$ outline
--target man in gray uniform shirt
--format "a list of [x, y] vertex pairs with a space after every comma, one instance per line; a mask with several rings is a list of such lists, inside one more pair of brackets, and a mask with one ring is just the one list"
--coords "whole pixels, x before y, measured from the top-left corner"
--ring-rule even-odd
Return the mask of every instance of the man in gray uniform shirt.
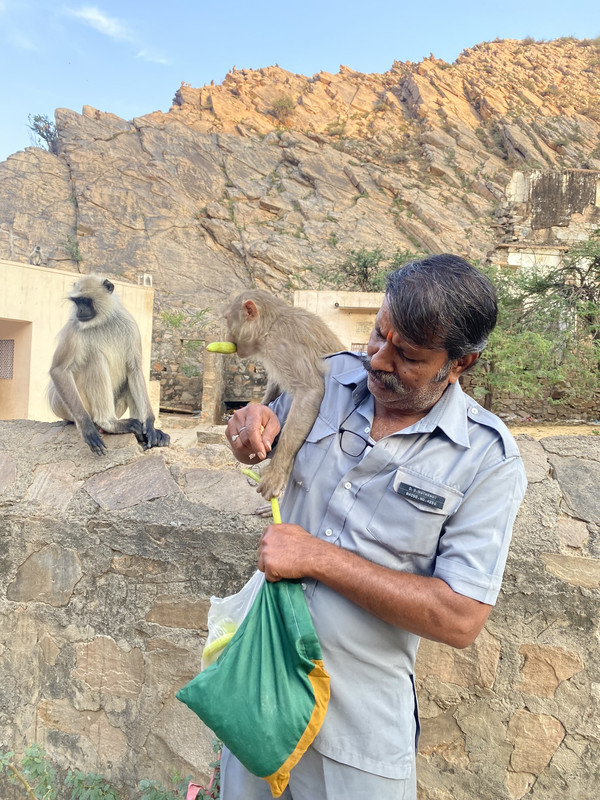
[[[415, 756], [418, 725], [413, 669], [420, 636], [463, 649], [473, 642], [485, 623], [499, 592], [513, 524], [527, 484], [517, 446], [502, 422], [463, 393], [457, 379], [476, 362], [497, 319], [495, 292], [488, 279], [458, 256], [438, 255], [405, 265], [388, 276], [385, 297], [371, 334], [366, 358], [347, 352], [327, 357], [326, 390], [316, 422], [298, 454], [282, 502], [283, 524], [266, 526], [259, 544], [258, 565], [269, 581], [300, 578], [331, 679], [331, 698], [321, 732], [290, 775], [290, 782], [282, 797], [295, 800], [416, 800]], [[288, 413], [291, 399], [284, 394], [269, 407], [253, 404], [237, 412], [228, 424], [227, 435], [236, 458], [249, 465], [265, 458]], [[250, 774], [227, 750], [222, 758], [221, 800], [266, 800], [272, 796], [266, 782]]]

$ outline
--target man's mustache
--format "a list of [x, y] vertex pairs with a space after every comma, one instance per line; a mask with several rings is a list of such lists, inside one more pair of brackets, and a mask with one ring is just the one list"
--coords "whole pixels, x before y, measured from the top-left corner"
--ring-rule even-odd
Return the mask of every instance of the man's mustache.
[[387, 389], [391, 390], [399, 394], [405, 393], [406, 389], [395, 374], [373, 369], [371, 365], [371, 361], [369, 356], [365, 354], [363, 358], [366, 371], [376, 380]]

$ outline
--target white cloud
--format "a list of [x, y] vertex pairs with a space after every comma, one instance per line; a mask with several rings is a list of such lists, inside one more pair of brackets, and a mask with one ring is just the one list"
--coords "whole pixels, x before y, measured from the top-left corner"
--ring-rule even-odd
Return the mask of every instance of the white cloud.
[[134, 37], [123, 24], [116, 18], [111, 18], [94, 6], [84, 6], [79, 9], [67, 9], [67, 13], [100, 33], [109, 37], [115, 40], [133, 42]]
[[[37, 45], [27, 36], [19, 31], [15, 30], [7, 32], [7, 38], [10, 44], [19, 49], [33, 52], [37, 52], [39, 49]], [[2, 9], [0, 6], [0, 12]]]
[[[149, 62], [164, 65], [171, 64], [163, 55], [149, 48], [122, 22], [117, 18], [109, 16], [95, 6], [83, 6], [78, 9], [65, 9], [66, 14], [91, 28], [115, 41], [120, 41], [135, 45], [138, 50], [136, 58]], [[0, 0], [0, 5], [5, 1]]]
[[147, 49], [142, 49], [137, 53], [136, 58], [149, 62], [167, 66], [170, 65], [170, 61], [161, 55], [153, 52]]

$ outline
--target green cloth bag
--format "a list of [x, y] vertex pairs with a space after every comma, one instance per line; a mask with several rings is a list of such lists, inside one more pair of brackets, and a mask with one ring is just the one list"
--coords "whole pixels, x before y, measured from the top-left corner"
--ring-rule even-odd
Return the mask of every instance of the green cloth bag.
[[288, 785], [290, 771], [313, 741], [323, 723], [329, 699], [329, 677], [323, 666], [321, 649], [300, 583], [284, 580], [274, 583], [264, 582], [249, 611], [218, 658], [175, 695], [198, 715], [249, 771], [268, 781], [273, 797], [279, 797]]

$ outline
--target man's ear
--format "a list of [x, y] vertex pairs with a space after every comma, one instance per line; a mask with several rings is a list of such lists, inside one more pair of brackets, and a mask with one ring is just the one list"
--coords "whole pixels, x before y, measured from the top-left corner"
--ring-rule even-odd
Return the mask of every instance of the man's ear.
[[253, 300], [248, 300], [243, 303], [244, 315], [246, 319], [256, 319], [258, 316], [258, 309]]
[[473, 366], [479, 357], [479, 353], [469, 353], [454, 362], [449, 375], [449, 383], [455, 383], [462, 374], [471, 367]]

